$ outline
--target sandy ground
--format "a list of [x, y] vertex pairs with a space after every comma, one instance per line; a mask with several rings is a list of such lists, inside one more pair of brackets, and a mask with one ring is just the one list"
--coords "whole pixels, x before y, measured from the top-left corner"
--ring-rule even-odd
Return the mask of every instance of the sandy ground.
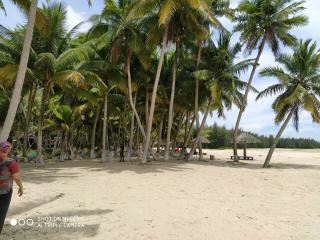
[[[136, 163], [125, 163], [113, 162], [101, 163], [91, 160], [68, 161], [64, 163], [48, 163], [45, 168], [34, 168], [33, 164], [21, 163], [25, 188], [25, 195], [19, 199], [16, 186], [12, 202], [1, 239], [54, 240], [74, 239], [117, 240], [222, 240], [252, 240], [274, 240], [290, 239], [303, 240], [320, 239], [320, 150], [277, 150], [273, 159], [273, 168], [262, 170], [261, 165], [268, 150], [249, 150], [249, 155], [256, 156], [256, 160], [235, 166], [229, 163], [231, 150], [204, 151], [208, 154], [215, 154], [216, 160], [207, 162], [191, 161], [187, 163], [178, 161], [172, 162], [156, 162], [142, 166]], [[10, 221], [15, 224], [14, 219], [18, 221], [16, 226], [10, 225]]]

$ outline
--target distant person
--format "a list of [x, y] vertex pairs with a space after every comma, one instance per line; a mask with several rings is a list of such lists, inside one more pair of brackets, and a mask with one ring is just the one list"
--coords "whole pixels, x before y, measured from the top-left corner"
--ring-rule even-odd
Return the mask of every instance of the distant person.
[[123, 142], [120, 146], [120, 162], [124, 162], [124, 145]]
[[112, 144], [109, 148], [110, 149], [109, 152], [109, 156], [110, 160], [113, 160], [114, 154], [114, 148]]
[[12, 145], [8, 142], [1, 142], [0, 145], [0, 234], [1, 234], [4, 223], [6, 216], [11, 200], [12, 195], [13, 179], [19, 188], [18, 192], [19, 196], [23, 196], [23, 187], [22, 182], [20, 178], [19, 167], [17, 163], [14, 159], [9, 158], [8, 156], [11, 150]]
[[188, 156], [187, 148], [184, 146], [183, 145], [181, 152], [183, 156], [183, 159], [187, 160]]
[[29, 150], [27, 154], [27, 158], [28, 162], [31, 161], [32, 161], [36, 162], [37, 154], [37, 152], [34, 146], [32, 146], [30, 150]]

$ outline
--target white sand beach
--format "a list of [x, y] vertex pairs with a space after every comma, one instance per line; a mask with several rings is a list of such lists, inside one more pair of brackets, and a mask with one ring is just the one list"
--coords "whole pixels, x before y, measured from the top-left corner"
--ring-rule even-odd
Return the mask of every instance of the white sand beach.
[[[316, 240], [320, 239], [320, 150], [277, 150], [272, 161], [272, 168], [266, 169], [260, 168], [268, 149], [248, 150], [248, 154], [257, 158], [236, 166], [228, 163], [231, 150], [206, 150], [207, 155], [214, 153], [216, 160], [205, 162], [194, 161], [154, 162], [143, 166], [136, 163], [124, 163], [114, 162], [100, 163], [96, 160], [75, 160], [62, 163], [50, 162], [43, 168], [35, 168], [33, 164], [21, 163], [25, 188], [24, 196], [19, 198], [15, 189], [3, 234], [0, 239], [13, 240], [56, 240], [78, 239], [107, 240], [255, 240]], [[13, 218], [19, 220], [16, 226], [9, 225]]]

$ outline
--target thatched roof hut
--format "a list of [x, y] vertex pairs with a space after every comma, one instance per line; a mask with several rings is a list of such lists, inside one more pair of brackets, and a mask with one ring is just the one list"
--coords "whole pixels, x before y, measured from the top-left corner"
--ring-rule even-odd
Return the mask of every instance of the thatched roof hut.
[[[201, 136], [200, 135], [199, 142], [204, 143], [210, 143], [210, 142], [206, 137]], [[192, 141], [192, 142], [196, 141], [196, 139], [195, 137]]]
[[[247, 160], [247, 153], [246, 155], [247, 144], [249, 144], [260, 143], [261, 141], [257, 138], [247, 133], [241, 133], [237, 138], [237, 143], [242, 144], [243, 146], [243, 153], [244, 157], [243, 155], [244, 160]], [[252, 158], [252, 159], [254, 158], [250, 157], [248, 159]]]
[[260, 143], [261, 141], [252, 135], [251, 135], [247, 133], [241, 133], [237, 138], [237, 143], [242, 144], [247, 144]]

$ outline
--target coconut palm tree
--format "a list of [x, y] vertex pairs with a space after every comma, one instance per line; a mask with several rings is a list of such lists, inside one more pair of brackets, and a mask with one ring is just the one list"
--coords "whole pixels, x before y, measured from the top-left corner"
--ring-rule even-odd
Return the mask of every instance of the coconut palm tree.
[[59, 161], [64, 161], [66, 158], [68, 146], [68, 141], [70, 137], [71, 129], [75, 122], [75, 119], [74, 114], [70, 106], [66, 105], [56, 105], [54, 110], [53, 108], [53, 114], [54, 118], [53, 119], [49, 119], [47, 123], [46, 122], [46, 127], [52, 127], [54, 126], [62, 131], [61, 151], [59, 159]]
[[0, 141], [7, 140], [11, 130], [17, 110], [21, 97], [21, 93], [25, 76], [27, 70], [27, 66], [29, 58], [29, 54], [33, 35], [34, 24], [35, 22], [37, 5], [38, 1], [36, 0], [32, 0], [31, 3], [28, 17], [28, 21], [26, 29], [25, 39], [24, 41], [18, 73], [9, 107], [6, 118], [1, 131], [0, 136]]
[[[83, 68], [79, 64], [90, 59], [91, 58], [90, 49], [81, 48], [76, 48], [67, 50], [56, 58], [52, 53], [41, 53], [37, 56], [34, 50], [32, 56], [35, 60], [31, 61], [32, 65], [28, 70], [26, 80], [32, 80], [39, 83], [43, 90], [42, 93], [38, 125], [38, 149], [39, 163], [43, 164], [42, 155], [42, 128], [44, 119], [45, 107], [50, 95], [51, 90], [54, 84], [62, 86], [68, 82], [72, 82], [76, 83], [78, 87], [83, 87], [87, 84], [83, 81], [85, 80], [89, 82], [94, 80], [101, 81], [97, 74], [95, 74]], [[18, 65], [8, 62], [4, 66], [0, 67], [0, 76], [8, 82], [13, 82], [17, 73]], [[8, 48], [6, 49], [14, 50], [14, 48]], [[14, 59], [13, 55], [12, 59]]]
[[[251, 59], [242, 61], [236, 63], [237, 54], [241, 51], [241, 45], [238, 43], [234, 45], [231, 45], [231, 34], [226, 32], [220, 34], [219, 38], [216, 44], [213, 42], [209, 42], [208, 46], [204, 49], [203, 58], [203, 62], [200, 67], [204, 69], [194, 72], [195, 77], [200, 80], [204, 80], [209, 91], [210, 97], [208, 101], [210, 104], [206, 107], [218, 112], [218, 117], [223, 117], [225, 108], [229, 110], [232, 106], [234, 104], [239, 107], [243, 97], [241, 91], [245, 88], [246, 84], [240, 78], [241, 73], [244, 73], [254, 63]], [[205, 121], [203, 121], [197, 133], [197, 138], [194, 142], [188, 157], [192, 156], [197, 145]], [[205, 112], [204, 120], [208, 114], [208, 108]]]
[[[171, 18], [170, 28], [172, 33], [169, 35], [169, 39], [175, 44], [175, 51], [174, 60], [172, 64], [172, 78], [170, 98], [168, 118], [167, 135], [166, 145], [165, 152], [165, 160], [169, 160], [169, 153], [171, 137], [171, 132], [173, 121], [173, 109], [175, 94], [176, 83], [176, 79], [179, 56], [180, 49], [182, 44], [186, 41], [192, 41], [201, 42], [208, 38], [209, 30], [202, 24], [198, 24], [203, 22], [201, 16], [193, 15], [193, 18], [189, 16], [195, 11], [191, 8], [186, 7], [175, 13]], [[227, 7], [224, 5], [228, 1], [220, 0], [212, 2], [212, 6], [216, 6], [217, 2], [223, 5], [223, 7]], [[197, 61], [197, 67], [200, 62], [200, 56], [198, 56]], [[214, 20], [215, 25], [219, 25], [217, 19]], [[197, 95], [196, 100], [198, 104], [199, 98]], [[197, 93], [200, 91], [197, 89]], [[211, 21], [207, 21], [208, 23]], [[221, 7], [218, 8], [221, 9]]]
[[[215, 17], [220, 17], [225, 16], [230, 19], [234, 18], [233, 10], [229, 8], [230, 4], [230, 0], [215, 0], [211, 2], [210, 8], [212, 13]], [[199, 79], [195, 78], [195, 96], [194, 111], [195, 117], [196, 129], [200, 129], [199, 110], [199, 94], [200, 84]], [[198, 39], [195, 49], [195, 62], [196, 70], [199, 70], [199, 65], [201, 61], [202, 55], [202, 49], [204, 44], [204, 40], [209, 36], [203, 39]], [[208, 19], [203, 19], [199, 21], [201, 21], [201, 25], [209, 32], [210, 27], [217, 27], [221, 29], [219, 30], [224, 30], [223, 27], [217, 19], [213, 19], [216, 21], [208, 21]], [[203, 144], [199, 143], [199, 159], [203, 159], [202, 149], [202, 145]]]
[[[20, 27], [16, 29], [11, 30], [0, 25], [1, 32], [0, 41], [0, 53], [1, 57], [0, 64], [1, 85], [8, 89], [13, 89], [14, 83], [16, 79], [16, 73], [18, 69], [21, 56], [21, 51], [23, 46], [24, 36], [24, 30], [26, 29]], [[26, 115], [25, 122], [23, 151], [25, 157], [27, 150], [27, 140], [32, 107], [35, 97], [37, 88], [37, 84], [34, 77], [32, 75], [30, 70], [35, 60], [32, 53], [28, 63], [28, 69], [26, 74], [24, 87], [22, 91], [22, 97], [29, 92], [28, 103], [28, 107], [26, 111]], [[6, 109], [4, 112], [8, 111]], [[10, 100], [8, 105], [9, 107]], [[24, 101], [20, 101], [21, 103]]]
[[[24, 81], [28, 63], [31, 44], [32, 42], [34, 27], [36, 19], [37, 13], [37, 8], [38, 0], [11, 0], [20, 7], [28, 11], [28, 18], [25, 35], [23, 47], [17, 76], [14, 87], [7, 115], [0, 134], [0, 141], [6, 140], [10, 133], [21, 97], [21, 93]], [[38, 14], [40, 21], [38, 22], [42, 22], [42, 30], [48, 29], [46, 25], [41, 21], [41, 14]], [[0, 8], [4, 9], [3, 2], [0, 0]], [[88, 4], [91, 6], [92, 0], [88, 0]]]
[[108, 14], [109, 19], [111, 14], [113, 21], [112, 28], [115, 33], [113, 38], [113, 42], [110, 55], [112, 59], [110, 60], [113, 62], [117, 59], [121, 50], [125, 54], [124, 64], [124, 68], [123, 70], [127, 76], [128, 82], [128, 88], [129, 102], [143, 137], [146, 138], [145, 130], [142, 125], [139, 116], [135, 107], [132, 95], [133, 92], [131, 72], [131, 66], [132, 58], [136, 56], [144, 68], [149, 68], [149, 56], [150, 52], [145, 46], [145, 35], [142, 31], [140, 27], [133, 21], [127, 18], [128, 14], [132, 1], [122, 1], [117, 4], [112, 1], [107, 4], [104, 13], [104, 15]]
[[292, 55], [282, 54], [275, 60], [284, 67], [265, 67], [260, 73], [261, 76], [266, 77], [275, 77], [279, 82], [267, 88], [258, 94], [257, 99], [267, 96], [273, 95], [277, 96], [272, 105], [272, 107], [276, 114], [275, 119], [276, 124], [282, 124], [272, 144], [264, 163], [263, 167], [268, 167], [274, 151], [282, 134], [290, 121], [293, 120], [294, 127], [298, 132], [299, 126], [299, 115], [302, 110], [309, 112], [313, 121], [319, 123], [320, 121], [320, 102], [318, 98], [320, 95], [320, 49], [318, 49], [315, 41], [313, 44], [311, 40], [301, 41], [294, 47], [294, 51]]
[[252, 70], [249, 78], [247, 87], [245, 91], [244, 98], [239, 111], [236, 122], [233, 137], [233, 147], [234, 161], [238, 162], [237, 147], [236, 137], [237, 139], [241, 119], [247, 105], [248, 94], [261, 56], [266, 45], [269, 45], [274, 55], [278, 56], [280, 49], [280, 45], [291, 46], [296, 43], [296, 38], [289, 32], [295, 27], [301, 26], [307, 24], [307, 17], [298, 13], [304, 10], [303, 3], [306, 1], [286, 0], [271, 1], [269, 0], [243, 0], [241, 2], [236, 10], [236, 15], [235, 19], [236, 25], [233, 30], [241, 33], [240, 41], [244, 43], [247, 51], [251, 54], [253, 50], [258, 50]]
[[[119, 2], [113, 1], [107, 1], [105, 7], [100, 15], [95, 15], [91, 18], [92, 26], [88, 33], [87, 42], [83, 45], [90, 45], [96, 49], [94, 50], [98, 53], [96, 59], [90, 63], [92, 70], [101, 76], [103, 80], [108, 87], [103, 93], [104, 104], [103, 117], [102, 149], [101, 161], [104, 162], [106, 159], [106, 147], [107, 133], [108, 131], [107, 126], [109, 94], [112, 89], [119, 86], [118, 85], [124, 78], [121, 69], [118, 65], [121, 52], [126, 52], [129, 45], [128, 41], [128, 37], [134, 35], [131, 31], [135, 28], [130, 28], [130, 23], [125, 22], [126, 9], [130, 1], [123, 1]], [[125, 63], [123, 68], [127, 68]], [[125, 59], [120, 59], [125, 62]]]
[[120, 94], [113, 93], [115, 88], [118, 88], [120, 83], [124, 81], [124, 78], [118, 66], [113, 65], [108, 61], [105, 60], [107, 56], [105, 54], [107, 46], [104, 45], [102, 49], [95, 48], [95, 57], [91, 60], [84, 63], [82, 68], [87, 70], [87, 71], [95, 73], [101, 80], [98, 81], [94, 91], [98, 99], [102, 102], [103, 108], [102, 144], [101, 161], [103, 162], [106, 160], [107, 146], [106, 142], [108, 138], [107, 135], [107, 131], [108, 125], [107, 121], [108, 115], [108, 108], [110, 95], [116, 96]]
[[[32, 40], [34, 24], [39, 31], [47, 30], [47, 23], [41, 11], [42, 10], [37, 9], [37, 1], [21, 0], [12, 0], [13, 3], [17, 5], [20, 9], [28, 15], [28, 21], [23, 43], [22, 53], [20, 59], [19, 69], [16, 78], [14, 89], [5, 121], [3, 125], [3, 128], [0, 134], [0, 139], [2, 140], [7, 139], [10, 133], [16, 113], [20, 101], [21, 95], [23, 82], [26, 74], [29, 55]], [[5, 9], [2, 1], [0, 1], [0, 6], [5, 12]], [[30, 94], [30, 102], [32, 102], [34, 94]], [[30, 107], [27, 115], [30, 116]], [[28, 117], [27, 118], [28, 123]]]
[[[171, 27], [173, 16], [180, 11], [186, 8], [192, 9], [194, 14], [198, 14], [209, 18], [213, 21], [215, 20], [210, 11], [210, 6], [209, 1], [204, 0], [196, 1], [190, 1], [174, 0], [170, 1], [164, 0], [159, 2], [155, 0], [146, 1], [144, 0], [136, 0], [132, 2], [132, 6], [128, 16], [129, 19], [135, 19], [140, 18], [144, 16], [148, 17], [155, 12], [157, 13], [157, 24], [153, 24], [152, 28], [150, 28], [149, 39], [155, 39], [154, 35], [158, 37], [160, 32], [162, 35], [160, 56], [157, 69], [152, 93], [147, 126], [146, 139], [144, 146], [143, 156], [141, 160], [143, 164], [146, 162], [150, 145], [151, 134], [155, 104], [157, 92], [158, 87], [163, 63], [168, 41], [169, 33]], [[195, 20], [194, 16], [190, 16]], [[152, 37], [151, 33], [155, 33]]]
[[[150, 66], [150, 57], [151, 55], [150, 50], [146, 49], [145, 42], [146, 37], [143, 30], [144, 24], [142, 23], [137, 24], [136, 21], [127, 17], [131, 6], [132, 1], [127, 0], [125, 1], [108, 1], [101, 15], [96, 15], [91, 18], [94, 24], [89, 33], [89, 37], [92, 38], [105, 39], [103, 48], [104, 47], [108, 55], [109, 60], [111, 64], [118, 64], [118, 62], [124, 62], [123, 67], [123, 72], [127, 75], [128, 83], [128, 96], [130, 105], [144, 140], [146, 137], [146, 133], [134, 103], [132, 94], [134, 90], [131, 74], [131, 63], [134, 59], [138, 59], [141, 65], [146, 69]], [[123, 53], [124, 59], [121, 59], [121, 53]], [[152, 152], [150, 153], [155, 157], [156, 157]]]
[[86, 88], [86, 82], [84, 81], [89, 81], [89, 79], [95, 79], [98, 81], [102, 81], [98, 75], [86, 70], [79, 68], [79, 64], [86, 61], [90, 61], [90, 57], [86, 54], [88, 53], [82, 49], [70, 49], [62, 54], [56, 59], [53, 54], [49, 53], [43, 53], [39, 54], [37, 61], [35, 63], [35, 70], [36, 74], [41, 82], [43, 89], [39, 118], [38, 127], [38, 139], [37, 143], [38, 149], [38, 155], [39, 163], [43, 165], [42, 150], [42, 130], [44, 118], [45, 108], [47, 102], [49, 98], [50, 94], [52, 88], [55, 84], [63, 87], [67, 83], [74, 83], [76, 87], [81, 88]]

